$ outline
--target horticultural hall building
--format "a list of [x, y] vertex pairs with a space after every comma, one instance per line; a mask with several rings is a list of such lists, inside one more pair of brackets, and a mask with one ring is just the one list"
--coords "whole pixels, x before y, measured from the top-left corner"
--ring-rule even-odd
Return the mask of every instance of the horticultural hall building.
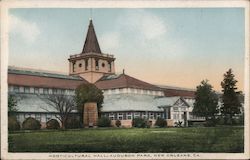
[[[33, 117], [41, 122], [43, 128], [46, 126], [46, 122], [51, 119], [55, 119], [58, 112], [41, 99], [41, 96], [48, 94], [73, 94], [78, 85], [85, 83], [92, 83], [102, 90], [104, 95], [104, 101], [101, 111], [101, 115], [108, 117], [112, 120], [112, 125], [118, 118], [121, 122], [121, 126], [130, 127], [133, 118], [140, 117], [148, 119], [152, 122], [152, 126], [158, 117], [166, 119], [169, 126], [173, 126], [175, 122], [182, 121], [184, 125], [184, 121], [203, 121], [203, 117], [197, 117], [192, 114], [194, 99], [194, 90], [167, 86], [159, 86], [148, 83], [130, 76], [124, 73], [120, 74], [116, 74], [115, 69], [115, 59], [114, 55], [106, 54], [102, 53], [95, 32], [92, 20], [90, 20], [86, 39], [81, 53], [72, 55], [69, 56], [69, 75], [65, 75], [53, 72], [19, 68], [9, 66], [8, 71], [8, 80], [9, 94], [13, 94], [17, 100], [17, 110], [16, 115], [19, 122], [22, 123], [27, 117]], [[75, 112], [71, 113], [77, 116], [79, 115]]]

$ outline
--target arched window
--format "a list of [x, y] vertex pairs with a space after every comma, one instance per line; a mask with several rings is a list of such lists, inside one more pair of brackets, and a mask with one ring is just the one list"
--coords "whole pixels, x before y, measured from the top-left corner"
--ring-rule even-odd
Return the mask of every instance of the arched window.
[[85, 59], [85, 70], [88, 70], [88, 59]]
[[109, 70], [107, 71], [111, 72], [111, 61], [109, 61], [108, 64], [108, 68]]
[[95, 59], [95, 66], [96, 70], [99, 70], [99, 60], [97, 59]]

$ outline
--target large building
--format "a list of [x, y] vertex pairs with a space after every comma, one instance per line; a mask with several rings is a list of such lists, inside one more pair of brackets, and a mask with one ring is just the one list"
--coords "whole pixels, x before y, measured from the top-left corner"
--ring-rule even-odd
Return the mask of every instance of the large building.
[[[90, 83], [94, 84], [103, 91], [104, 97], [104, 102], [101, 111], [101, 115], [108, 117], [112, 120], [112, 124], [118, 118], [121, 122], [122, 126], [131, 126], [132, 119], [138, 117], [146, 118], [154, 124], [155, 120], [159, 117], [166, 119], [170, 126], [179, 121], [184, 122], [205, 120], [201, 117], [196, 117], [192, 115], [192, 112], [194, 100], [194, 90], [180, 88], [167, 86], [159, 86], [148, 83], [130, 76], [124, 73], [120, 74], [116, 74], [115, 69], [115, 60], [114, 55], [106, 54], [102, 53], [95, 32], [92, 20], [90, 21], [86, 38], [81, 54], [69, 55], [69, 75], [65, 75], [57, 73], [12, 67], [9, 67], [8, 72], [8, 76], [9, 94], [14, 94], [18, 101], [16, 114], [18, 120], [22, 123], [26, 117], [33, 117], [40, 121], [43, 127], [49, 119], [56, 119], [58, 111], [49, 106], [43, 99], [44, 96], [55, 93], [73, 95], [77, 86], [83, 83]], [[71, 114], [78, 116], [74, 110]]]

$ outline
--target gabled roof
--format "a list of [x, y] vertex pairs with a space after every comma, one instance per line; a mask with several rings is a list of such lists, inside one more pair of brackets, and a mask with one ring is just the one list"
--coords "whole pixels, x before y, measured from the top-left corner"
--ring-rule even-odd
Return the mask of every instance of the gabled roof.
[[15, 68], [11, 68], [11, 66], [8, 70], [8, 83], [9, 85], [28, 86], [33, 87], [52, 88], [70, 89], [74, 89], [79, 85], [83, 83], [88, 83], [86, 80], [78, 76], [72, 76], [61, 74], [53, 73], [49, 73], [41, 71], [30, 70], [26, 70]]
[[162, 90], [158, 87], [149, 83], [142, 81], [132, 77], [125, 74], [122, 74], [118, 75], [108, 75], [103, 77], [94, 84], [100, 89], [107, 89], [124, 88], [132, 88], [138, 89], [151, 90], [158, 91]]
[[82, 52], [83, 53], [92, 53], [90, 52], [96, 53], [100, 53], [100, 54], [102, 53], [98, 42], [96, 34], [94, 28], [92, 20], [91, 19], [89, 25], [88, 29], [87, 34], [84, 45]]

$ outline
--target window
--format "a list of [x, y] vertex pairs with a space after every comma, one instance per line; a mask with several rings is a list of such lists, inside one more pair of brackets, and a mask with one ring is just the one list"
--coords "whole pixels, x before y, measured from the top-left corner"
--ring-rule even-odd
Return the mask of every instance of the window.
[[72, 65], [72, 71], [75, 72], [75, 62], [73, 62]]
[[110, 120], [114, 120], [115, 118], [114, 113], [109, 113], [109, 118]]
[[184, 114], [181, 114], [181, 119], [184, 119]]
[[179, 114], [173, 114], [173, 118], [175, 119], [179, 119]]
[[54, 88], [52, 91], [53, 94], [57, 94], [58, 92], [58, 90]]
[[31, 114], [29, 113], [27, 113], [24, 115], [25, 119], [31, 117]]
[[30, 87], [24, 87], [24, 92], [26, 93], [30, 93]]
[[46, 122], [50, 120], [52, 117], [52, 115], [50, 114], [46, 114]]
[[139, 112], [135, 112], [134, 114], [134, 118], [139, 118], [140, 117], [140, 113]]
[[102, 67], [104, 68], [105, 67], [105, 63], [102, 63]]
[[154, 113], [150, 113], [150, 119], [154, 119]]
[[14, 86], [13, 89], [14, 87], [14, 92], [18, 93], [19, 91], [19, 86]]
[[35, 118], [36, 120], [41, 121], [41, 114], [39, 113], [37, 114], [35, 114]]
[[83, 67], [82, 66], [81, 62], [79, 65], [79, 68]]
[[34, 89], [34, 93], [37, 94], [39, 94], [39, 88], [35, 87]]
[[161, 118], [161, 113], [157, 113], [156, 117], [159, 118]]
[[108, 62], [108, 64], [109, 70], [107, 71], [111, 72], [111, 65], [112, 67], [111, 62]]
[[88, 70], [88, 59], [86, 59], [85, 62], [85, 70]]
[[147, 113], [145, 111], [142, 115], [142, 118], [146, 119], [147, 117]]
[[96, 70], [99, 70], [99, 62], [97, 58], [95, 61], [95, 66]]
[[175, 111], [178, 111], [178, 107], [173, 107], [174, 112]]
[[118, 113], [118, 119], [121, 120], [123, 119], [123, 113]]
[[48, 88], [44, 88], [43, 90], [43, 94], [48, 94], [49, 93], [49, 89]]
[[132, 114], [133, 113], [129, 112], [126, 114], [126, 118], [129, 120], [132, 119]]

